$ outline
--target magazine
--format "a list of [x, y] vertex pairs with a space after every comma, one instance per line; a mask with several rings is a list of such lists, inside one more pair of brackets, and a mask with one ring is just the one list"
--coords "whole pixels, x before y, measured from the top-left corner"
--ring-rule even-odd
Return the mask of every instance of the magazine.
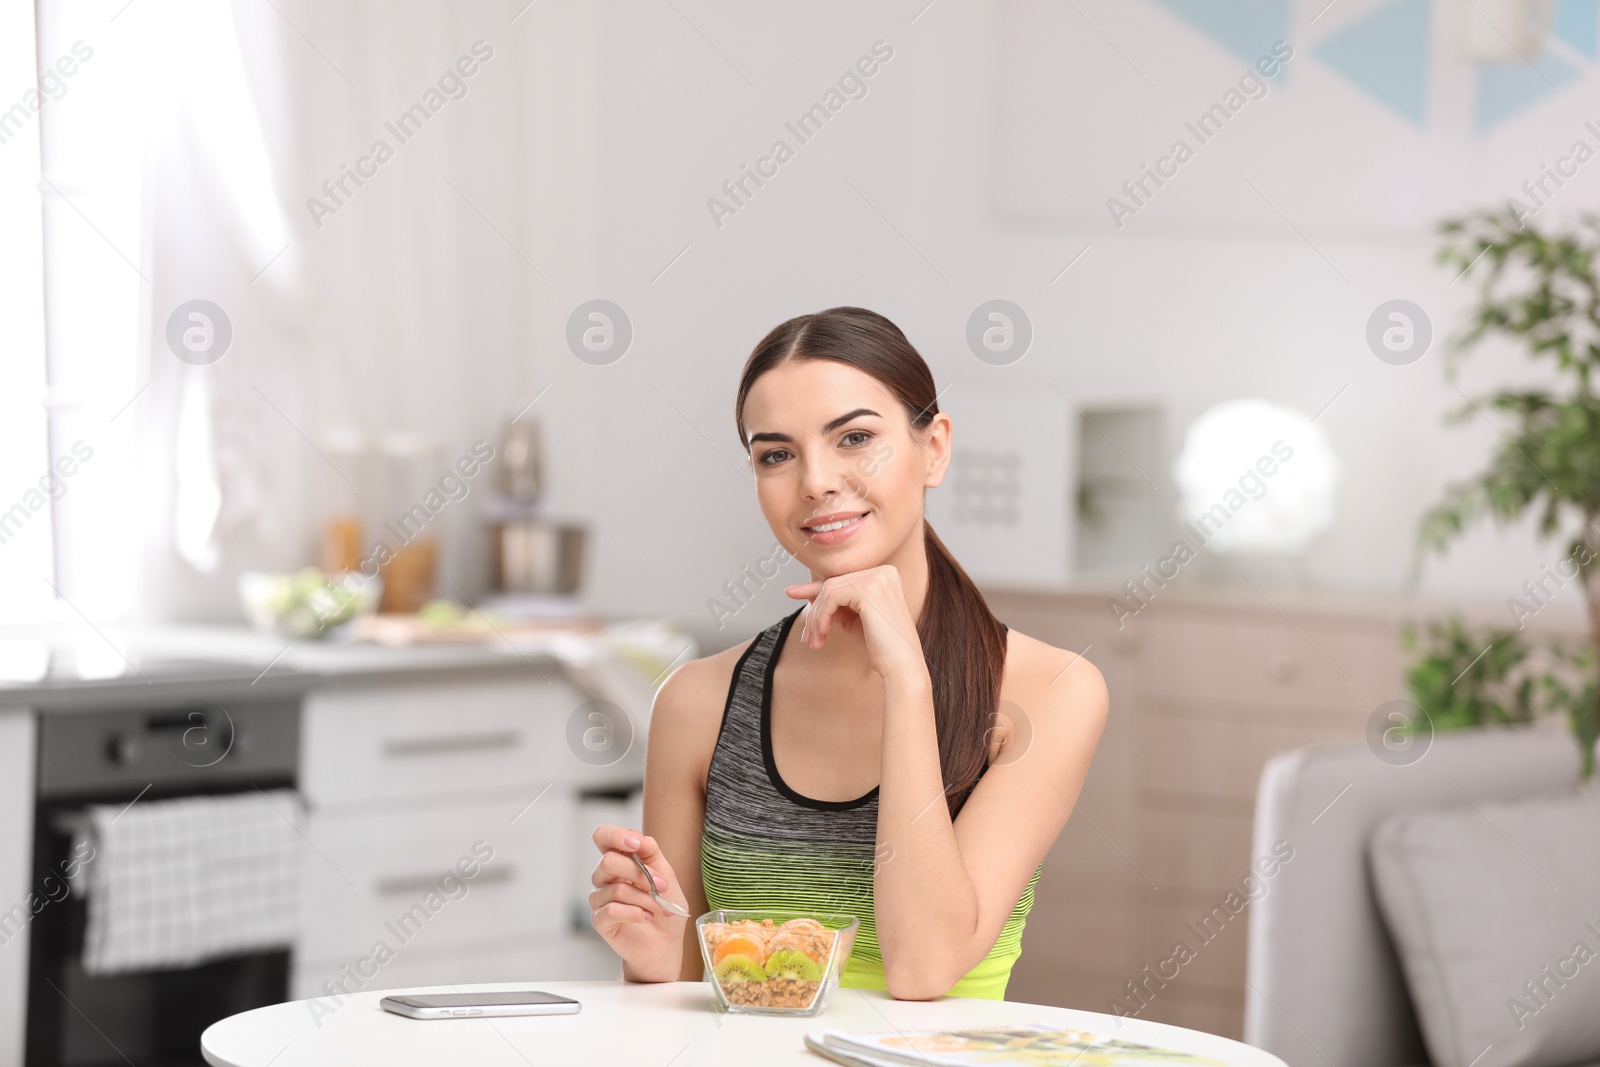
[[994, 1065], [1024, 1064], [1030, 1067], [1225, 1067], [1225, 1061], [1041, 1022], [944, 1031], [873, 1032], [828, 1030], [819, 1035], [806, 1034], [806, 1047], [847, 1067], [899, 1067], [909, 1063], [925, 1067], [990, 1067]]

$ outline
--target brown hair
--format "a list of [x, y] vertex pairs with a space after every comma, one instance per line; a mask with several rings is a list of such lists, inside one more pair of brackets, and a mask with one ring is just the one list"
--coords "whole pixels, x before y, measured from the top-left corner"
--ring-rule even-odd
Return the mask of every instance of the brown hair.
[[[988, 739], [996, 711], [1006, 649], [1004, 628], [990, 611], [983, 596], [925, 519], [923, 529], [928, 565], [928, 587], [917, 628], [932, 682], [940, 763], [951, 819], [955, 818], [988, 764]], [[862, 308], [843, 306], [792, 318], [773, 329], [753, 350], [740, 377], [734, 416], [742, 446], [750, 452], [742, 415], [749, 391], [758, 377], [777, 366], [800, 360], [828, 359], [851, 366], [875, 378], [900, 400], [914, 430], [926, 428], [938, 412], [935, 384], [928, 366], [899, 328], [882, 315]]]

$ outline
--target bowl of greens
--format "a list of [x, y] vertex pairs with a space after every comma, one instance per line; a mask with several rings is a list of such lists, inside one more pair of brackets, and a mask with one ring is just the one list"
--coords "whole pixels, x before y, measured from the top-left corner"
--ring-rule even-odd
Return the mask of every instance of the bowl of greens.
[[378, 604], [382, 588], [381, 578], [354, 571], [329, 575], [313, 566], [294, 573], [245, 572], [239, 576], [239, 596], [246, 615], [256, 627], [299, 639], [318, 639], [328, 637], [356, 616], [374, 611]]

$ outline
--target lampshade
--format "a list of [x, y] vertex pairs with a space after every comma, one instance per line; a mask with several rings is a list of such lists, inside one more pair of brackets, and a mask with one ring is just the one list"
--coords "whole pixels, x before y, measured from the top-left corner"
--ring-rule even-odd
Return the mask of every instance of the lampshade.
[[1300, 411], [1261, 399], [1236, 399], [1213, 406], [1190, 425], [1175, 471], [1181, 495], [1179, 516], [1190, 532], [1208, 548], [1224, 553], [1296, 554], [1331, 522], [1339, 465], [1323, 429]]

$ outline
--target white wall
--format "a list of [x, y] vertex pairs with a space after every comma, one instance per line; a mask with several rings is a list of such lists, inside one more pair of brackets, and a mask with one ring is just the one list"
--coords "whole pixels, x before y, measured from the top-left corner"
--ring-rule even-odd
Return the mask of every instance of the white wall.
[[[352, 90], [299, 35], [274, 27], [295, 104], [277, 127], [276, 179], [302, 244], [315, 311], [298, 341], [261, 360], [300, 360], [297, 416], [308, 434], [355, 409], [369, 429], [432, 426], [463, 448], [551, 383], [536, 407], [549, 447], [553, 507], [592, 524], [588, 598], [601, 610], [676, 614], [721, 644], [748, 634], [789, 609], [776, 583], [717, 635], [705, 602], [773, 545], [745, 475], [731, 413], [738, 370], [756, 340], [784, 317], [849, 302], [892, 317], [926, 356], [953, 412], [964, 389], [1058, 387], [1079, 405], [1129, 399], [1159, 403], [1170, 413], [1168, 455], [1174, 459], [1182, 427], [1212, 403], [1258, 395], [1314, 412], [1345, 390], [1321, 418], [1345, 467], [1335, 521], [1306, 561], [1317, 583], [1360, 590], [1398, 590], [1419, 516], [1449, 481], [1480, 469], [1500, 436], [1484, 422], [1444, 429], [1440, 416], [1462, 399], [1443, 379], [1439, 348], [1408, 368], [1379, 363], [1362, 340], [1366, 318], [1379, 302], [1402, 296], [1424, 305], [1443, 334], [1472, 295], [1433, 264], [1428, 232], [1319, 228], [1314, 247], [1269, 211], [1249, 226], [1210, 226], [1152, 213], [1119, 234], [1086, 211], [1083, 222], [1022, 220], [995, 210], [996, 131], [1030, 117], [995, 114], [1012, 4], [768, 7], [702, 1], [632, 6], [535, 4], [508, 26], [520, 3], [405, 7], [284, 5], [301, 30], [360, 87]], [[451, 103], [347, 208], [314, 231], [302, 200], [479, 36], [497, 48], [466, 100]], [[844, 109], [738, 212], [716, 227], [705, 202], [784, 131], [880, 38], [895, 54]], [[1563, 553], [1524, 530], [1483, 528], [1426, 572], [1423, 591], [1498, 602]], [[994, 296], [1019, 302], [1035, 322], [1035, 348], [1016, 366], [989, 367], [967, 352], [963, 332], [971, 309]], [[563, 340], [568, 312], [595, 296], [623, 305], [636, 330], [631, 351], [611, 367], [580, 364]], [[1201, 82], [1241, 65], [1198, 36], [1173, 34], [1171, 15], [1144, 0], [1119, 0], [1119, 33], [1141, 17], [1162, 28], [1128, 47], [1196, 49], [1172, 61]], [[483, 589], [482, 537], [470, 498], [448, 516], [447, 575], [471, 593]], [[1486, 350], [1466, 362], [1461, 387], [1470, 395], [1537, 374], [1519, 352]], [[293, 492], [321, 463], [294, 430], [279, 425], [271, 452], [276, 492]], [[232, 611], [231, 583], [211, 579], [168, 603], [167, 613], [224, 617]], [[259, 551], [252, 565], [291, 565], [310, 549], [310, 529]], [[1118, 81], [1084, 106], [1140, 120]], [[1565, 131], [1582, 87], [1529, 118]], [[1041, 123], [1032, 136], [1065, 141], [1089, 159], [1098, 145]], [[1350, 93], [1349, 123], [1376, 122], [1369, 103]], [[448, 177], [504, 234], [495, 233], [443, 180]], [[1251, 106], [1290, 106], [1287, 92]], [[1091, 252], [1052, 283], [1087, 243]], [[1083, 2], [1096, 21], [1112, 8]]]
[[[1109, 235], [1099, 218], [1077, 226], [1006, 223], [991, 211], [995, 84], [1009, 57], [997, 51], [998, 5], [935, 5], [918, 18], [857, 11], [753, 17], [705, 6], [700, 26], [762, 89], [755, 93], [670, 11], [607, 26], [602, 70], [610, 162], [601, 167], [608, 273], [620, 303], [637, 291], [663, 336], [623, 385], [649, 419], [618, 441], [612, 475], [632, 480], [628, 450], [651, 457], [649, 506], [606, 507], [608, 536], [648, 524], [683, 567], [640, 568], [625, 551], [597, 583], [597, 596], [620, 606], [641, 595], [668, 611], [705, 598], [771, 541], [752, 500], [705, 443], [637, 380], [655, 380], [728, 457], [738, 456], [730, 412], [737, 370], [755, 339], [787, 315], [849, 301], [889, 313], [921, 348], [953, 407], [963, 388], [1006, 382], [1048, 390], [1053, 381], [1079, 404], [1127, 399], [1157, 401], [1171, 413], [1173, 456], [1181, 428], [1208, 406], [1234, 396], [1261, 395], [1313, 413], [1346, 389], [1321, 418], [1345, 467], [1336, 520], [1309, 559], [1313, 576], [1330, 586], [1389, 591], [1399, 588], [1419, 516], [1448, 480], [1478, 471], [1500, 436], [1483, 422], [1444, 430], [1439, 415], [1462, 400], [1443, 380], [1438, 349], [1412, 367], [1392, 367], [1375, 359], [1362, 340], [1366, 318], [1378, 303], [1403, 295], [1434, 311], [1442, 330], [1470, 295], [1432, 262], [1432, 236], [1318, 232], [1316, 250], [1271, 217], [1238, 233], [1152, 220], [1146, 231]], [[862, 101], [852, 102], [719, 232], [700, 203], [880, 36], [897, 50]], [[1522, 530], [1502, 535], [1484, 528], [1424, 574], [1423, 591], [1500, 600], [1563, 553]], [[1013, 299], [1031, 312], [1036, 350], [1012, 368], [984, 367], [967, 352], [962, 333], [971, 308], [994, 295]], [[1466, 362], [1461, 385], [1469, 395], [1533, 373], [1520, 353], [1484, 351]], [[681, 296], [667, 304], [639, 281], [689, 241], [694, 247], [667, 278]], [[1584, 97], [1560, 99], [1549, 124], [1564, 129]], [[1074, 144], [1089, 158], [1096, 145], [1042, 126], [1034, 136]], [[1115, 115], [1124, 85], [1083, 104]], [[768, 620], [787, 603], [778, 591], [749, 614]], [[1371, 107], [1351, 94], [1352, 125], [1371, 120]], [[849, 181], [893, 221], [903, 240], [850, 188]], [[1094, 247], [1066, 276], [1050, 281], [1087, 243]], [[1240, 64], [1222, 55], [1209, 65], [1229, 72]]]

